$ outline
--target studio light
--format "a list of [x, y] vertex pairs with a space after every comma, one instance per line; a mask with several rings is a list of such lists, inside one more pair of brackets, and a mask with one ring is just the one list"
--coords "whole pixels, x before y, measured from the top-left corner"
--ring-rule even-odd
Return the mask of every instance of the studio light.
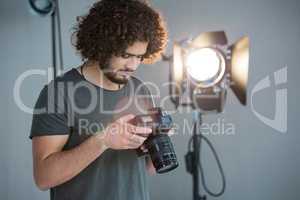
[[[224, 31], [202, 33], [194, 39], [187, 39], [174, 43], [172, 56], [163, 56], [163, 60], [170, 62], [169, 85], [169, 91], [172, 101], [178, 109], [179, 106], [191, 106], [193, 109], [193, 134], [190, 139], [188, 145], [188, 151], [185, 156], [186, 170], [193, 176], [193, 200], [206, 200], [206, 195], [200, 194], [200, 185], [199, 178], [202, 182], [203, 190], [208, 194], [214, 197], [219, 197], [224, 193], [226, 185], [225, 176], [220, 160], [212, 144], [207, 137], [202, 134], [200, 128], [202, 124], [202, 115], [209, 113], [219, 113], [223, 111], [226, 99], [227, 89], [231, 88], [234, 93], [242, 105], [246, 105], [246, 90], [248, 78], [249, 48], [249, 41], [248, 37], [243, 37], [232, 45], [228, 45], [227, 38]], [[211, 150], [217, 163], [222, 180], [222, 189], [218, 192], [214, 192], [208, 189], [205, 178], [201, 160], [201, 144], [203, 140]]]
[[[176, 84], [170, 84], [170, 92], [173, 99], [177, 106], [182, 105], [190, 105], [200, 109], [202, 113], [207, 112], [222, 112], [223, 110], [226, 99], [226, 92], [228, 88], [232, 89], [234, 93], [238, 98], [241, 104], [246, 105], [246, 88], [248, 76], [249, 48], [249, 41], [248, 37], [243, 37], [235, 43], [229, 46], [227, 40], [227, 38], [224, 31], [218, 31], [214, 32], [209, 32], [201, 34], [197, 37], [195, 39], [182, 42], [175, 42], [173, 48], [173, 58], [170, 73], [170, 82]], [[185, 101], [181, 98], [185, 93], [187, 93], [190, 101]]]

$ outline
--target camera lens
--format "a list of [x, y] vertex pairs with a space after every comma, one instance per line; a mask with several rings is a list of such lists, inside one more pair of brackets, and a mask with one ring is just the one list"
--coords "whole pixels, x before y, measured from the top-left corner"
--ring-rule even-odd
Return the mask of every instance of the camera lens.
[[146, 141], [146, 146], [148, 150], [152, 161], [157, 173], [164, 173], [172, 170], [178, 167], [178, 163], [174, 149], [170, 139], [168, 135], [163, 133], [162, 134], [158, 134], [150, 136]]

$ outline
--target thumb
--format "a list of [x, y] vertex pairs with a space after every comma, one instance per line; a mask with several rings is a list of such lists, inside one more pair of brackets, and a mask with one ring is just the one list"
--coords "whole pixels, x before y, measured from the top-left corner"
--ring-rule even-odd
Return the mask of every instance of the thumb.
[[124, 123], [127, 122], [135, 117], [136, 116], [132, 114], [129, 114], [125, 115], [119, 118], [117, 121], [120, 122]]

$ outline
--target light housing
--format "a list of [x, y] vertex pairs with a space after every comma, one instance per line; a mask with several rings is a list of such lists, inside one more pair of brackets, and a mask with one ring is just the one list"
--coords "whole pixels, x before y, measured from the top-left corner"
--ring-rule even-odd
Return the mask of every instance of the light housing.
[[[248, 78], [249, 48], [249, 41], [248, 37], [243, 37], [235, 43], [229, 46], [227, 44], [227, 38], [224, 31], [217, 31], [213, 32], [202, 33], [193, 40], [180, 42], [175, 42], [173, 48], [173, 55], [172, 64], [170, 68], [170, 91], [172, 99], [176, 106], [183, 105], [189, 105], [201, 109], [202, 112], [222, 112], [226, 98], [227, 89], [230, 87], [239, 100], [241, 104], [246, 105], [246, 90]], [[189, 96], [189, 100], [187, 102], [185, 98], [181, 98], [185, 95]]]

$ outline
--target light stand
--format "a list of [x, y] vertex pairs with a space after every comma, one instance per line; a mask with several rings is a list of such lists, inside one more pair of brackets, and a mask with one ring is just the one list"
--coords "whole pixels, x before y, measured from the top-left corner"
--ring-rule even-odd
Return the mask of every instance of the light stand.
[[[60, 13], [59, 6], [59, 0], [29, 0], [29, 4], [33, 11], [37, 14], [43, 17], [50, 16], [51, 18], [51, 38], [52, 54], [52, 58], [53, 78], [55, 78], [58, 74], [59, 76], [57, 69], [57, 63], [59, 58], [59, 61], [60, 71], [63, 71], [63, 65], [64, 67], [63, 61], [62, 42]], [[57, 53], [58, 55], [58, 59], [57, 58]], [[58, 53], [57, 52], [58, 49]]]
[[[249, 56], [249, 37], [244, 37], [232, 44], [228, 45], [227, 37], [224, 31], [214, 31], [210, 32], [202, 33], [193, 39], [188, 39], [177, 42], [174, 42], [172, 56], [163, 56], [163, 61], [168, 61], [170, 65], [169, 72], [169, 92], [171, 96], [171, 100], [174, 104], [177, 110], [179, 106], [190, 106], [194, 109], [193, 114], [193, 135], [190, 139], [188, 147], [188, 152], [185, 156], [186, 168], [193, 178], [193, 196], [194, 200], [205, 200], [206, 196], [200, 194], [200, 178], [202, 184], [203, 190], [208, 194], [214, 197], [221, 196], [225, 190], [225, 176], [220, 161], [214, 148], [211, 142], [201, 133], [200, 128], [202, 124], [202, 115], [211, 113], [215, 114], [223, 112], [227, 94], [227, 91], [230, 87], [242, 105], [246, 105], [246, 93], [248, 78]], [[222, 189], [217, 193], [210, 191], [205, 182], [205, 178], [201, 161], [201, 143], [202, 139], [209, 146], [215, 158], [222, 178]]]
[[[215, 197], [219, 197], [224, 193], [226, 185], [225, 177], [224, 172], [222, 168], [221, 163], [215, 150], [211, 142], [201, 133], [200, 128], [202, 124], [202, 115], [204, 114], [195, 110], [193, 112], [193, 134], [189, 142], [188, 147], [189, 148], [188, 152], [185, 156], [186, 168], [188, 172], [192, 175], [193, 179], [193, 200], [206, 200], [206, 195], [201, 195], [200, 190], [200, 177], [202, 183], [203, 189], [210, 195]], [[201, 162], [201, 143], [203, 139], [210, 148], [216, 160], [220, 173], [222, 177], [222, 189], [217, 193], [210, 191], [206, 185], [203, 168]]]
[[202, 123], [202, 116], [200, 112], [194, 111], [193, 116], [194, 120], [193, 131], [193, 150], [191, 155], [192, 161], [192, 166], [193, 166], [190, 173], [192, 174], [193, 178], [193, 199], [196, 200], [206, 200], [206, 195], [202, 195], [200, 194], [199, 179], [199, 173], [198, 164], [200, 160], [200, 156], [201, 134], [199, 135], [197, 129], [198, 131]]

